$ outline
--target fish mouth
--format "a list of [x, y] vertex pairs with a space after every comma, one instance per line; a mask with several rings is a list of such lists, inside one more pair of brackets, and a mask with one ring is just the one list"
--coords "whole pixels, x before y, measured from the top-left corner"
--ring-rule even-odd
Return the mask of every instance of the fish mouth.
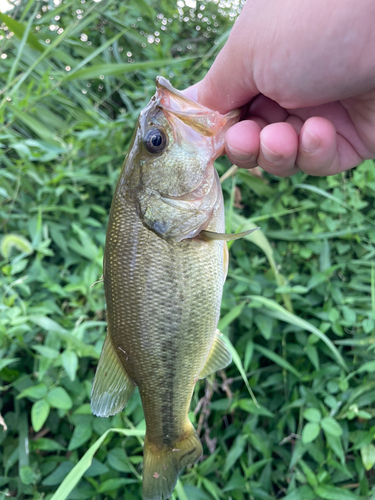
[[174, 116], [204, 136], [209, 137], [214, 137], [222, 128], [225, 132], [228, 128], [239, 120], [241, 111], [237, 109], [230, 112], [225, 115], [221, 115], [218, 111], [214, 111], [191, 99], [181, 92], [175, 89], [167, 79], [159, 75], [156, 79], [156, 98], [160, 107], [162, 108], [165, 114]]

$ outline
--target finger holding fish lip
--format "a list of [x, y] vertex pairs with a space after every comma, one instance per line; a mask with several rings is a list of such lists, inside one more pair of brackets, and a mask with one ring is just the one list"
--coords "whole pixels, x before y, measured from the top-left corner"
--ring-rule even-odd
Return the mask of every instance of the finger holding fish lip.
[[298, 136], [293, 126], [288, 123], [283, 122], [268, 125], [260, 132], [260, 146], [258, 158], [258, 163], [261, 168], [274, 175], [281, 177], [289, 176], [300, 171], [296, 165], [296, 160], [298, 148]]
[[[257, 116], [252, 113], [257, 110], [256, 105], [258, 98], [251, 108], [251, 114], [241, 121], [231, 126], [226, 133], [225, 140], [225, 152], [232, 163], [241, 168], [250, 169], [259, 166], [270, 173], [279, 176], [289, 176], [299, 171], [295, 163], [298, 147], [298, 135], [292, 124], [283, 122], [286, 112], [275, 103], [266, 99], [270, 114], [278, 113], [281, 122], [268, 124], [267, 115]], [[198, 97], [197, 91], [198, 85], [185, 90], [184, 93], [193, 99]], [[258, 106], [263, 104], [259, 101]]]
[[249, 169], [257, 166], [257, 159], [260, 143], [260, 137], [261, 127], [255, 121], [247, 120], [233, 125], [227, 132], [225, 138], [225, 150], [228, 157], [231, 162], [241, 168]]
[[[285, 109], [274, 101], [261, 94], [256, 96], [249, 95], [247, 104], [242, 107], [243, 112], [242, 121], [234, 125], [227, 131], [225, 139], [225, 152], [232, 163], [241, 168], [249, 169], [259, 166], [266, 171], [280, 177], [290, 176], [300, 171], [304, 172], [310, 175], [332, 175], [352, 167], [361, 162], [361, 156], [346, 140], [345, 130], [341, 131], [337, 129], [337, 109], [328, 110], [325, 117], [319, 115], [319, 108], [316, 116], [307, 116], [303, 109]], [[220, 91], [215, 87], [214, 82], [206, 77], [203, 81], [185, 90], [184, 94], [195, 100], [210, 103], [217, 109], [221, 109], [225, 100], [220, 98], [220, 94], [224, 91], [226, 85], [220, 85]], [[215, 95], [214, 102], [208, 97]], [[225, 105], [224, 110], [229, 108]]]
[[266, 125], [264, 120], [260, 119], [245, 120], [236, 124], [229, 129], [226, 134], [226, 152], [231, 162], [241, 168], [249, 169], [259, 166], [268, 172], [275, 175], [282, 176], [288, 176], [299, 171], [295, 164], [298, 145], [298, 137], [294, 127], [288, 123], [279, 123]]

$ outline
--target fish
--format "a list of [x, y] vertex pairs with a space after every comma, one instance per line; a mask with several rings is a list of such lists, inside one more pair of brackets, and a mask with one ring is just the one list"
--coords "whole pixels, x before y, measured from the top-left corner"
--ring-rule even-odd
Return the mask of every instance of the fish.
[[190, 403], [197, 381], [227, 366], [231, 361], [231, 355], [217, 328], [223, 288], [228, 266], [227, 241], [249, 233], [225, 235], [223, 196], [219, 178], [212, 162], [224, 152], [225, 131], [240, 119], [239, 109], [222, 115], [195, 102], [176, 89], [163, 77], [156, 78], [156, 93], [140, 114], [130, 146], [124, 162], [111, 205], [104, 254], [103, 278], [106, 298], [108, 328], [92, 387], [91, 404], [93, 414], [103, 417], [114, 415], [123, 409], [137, 387], [140, 394], [146, 423], [142, 494], [144, 500], [160, 500], [169, 498], [184, 467], [197, 461], [202, 455], [202, 445], [188, 417]]

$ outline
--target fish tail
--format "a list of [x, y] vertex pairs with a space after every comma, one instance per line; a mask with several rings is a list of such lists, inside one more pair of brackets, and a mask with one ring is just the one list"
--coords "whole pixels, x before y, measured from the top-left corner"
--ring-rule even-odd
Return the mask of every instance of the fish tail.
[[178, 477], [181, 472], [187, 465], [195, 463], [201, 456], [203, 452], [201, 443], [191, 423], [189, 422], [190, 429], [179, 439], [171, 446], [158, 447], [149, 442], [146, 434], [144, 450], [143, 489], [143, 500], [164, 500], [170, 497], [176, 485]]

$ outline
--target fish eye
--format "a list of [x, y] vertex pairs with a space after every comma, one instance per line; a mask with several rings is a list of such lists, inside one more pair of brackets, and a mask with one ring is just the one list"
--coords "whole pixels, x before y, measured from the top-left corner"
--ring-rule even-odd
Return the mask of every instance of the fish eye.
[[145, 139], [145, 143], [147, 150], [151, 153], [159, 153], [164, 150], [167, 144], [167, 138], [165, 134], [162, 130], [156, 129], [151, 129], [146, 135]]

